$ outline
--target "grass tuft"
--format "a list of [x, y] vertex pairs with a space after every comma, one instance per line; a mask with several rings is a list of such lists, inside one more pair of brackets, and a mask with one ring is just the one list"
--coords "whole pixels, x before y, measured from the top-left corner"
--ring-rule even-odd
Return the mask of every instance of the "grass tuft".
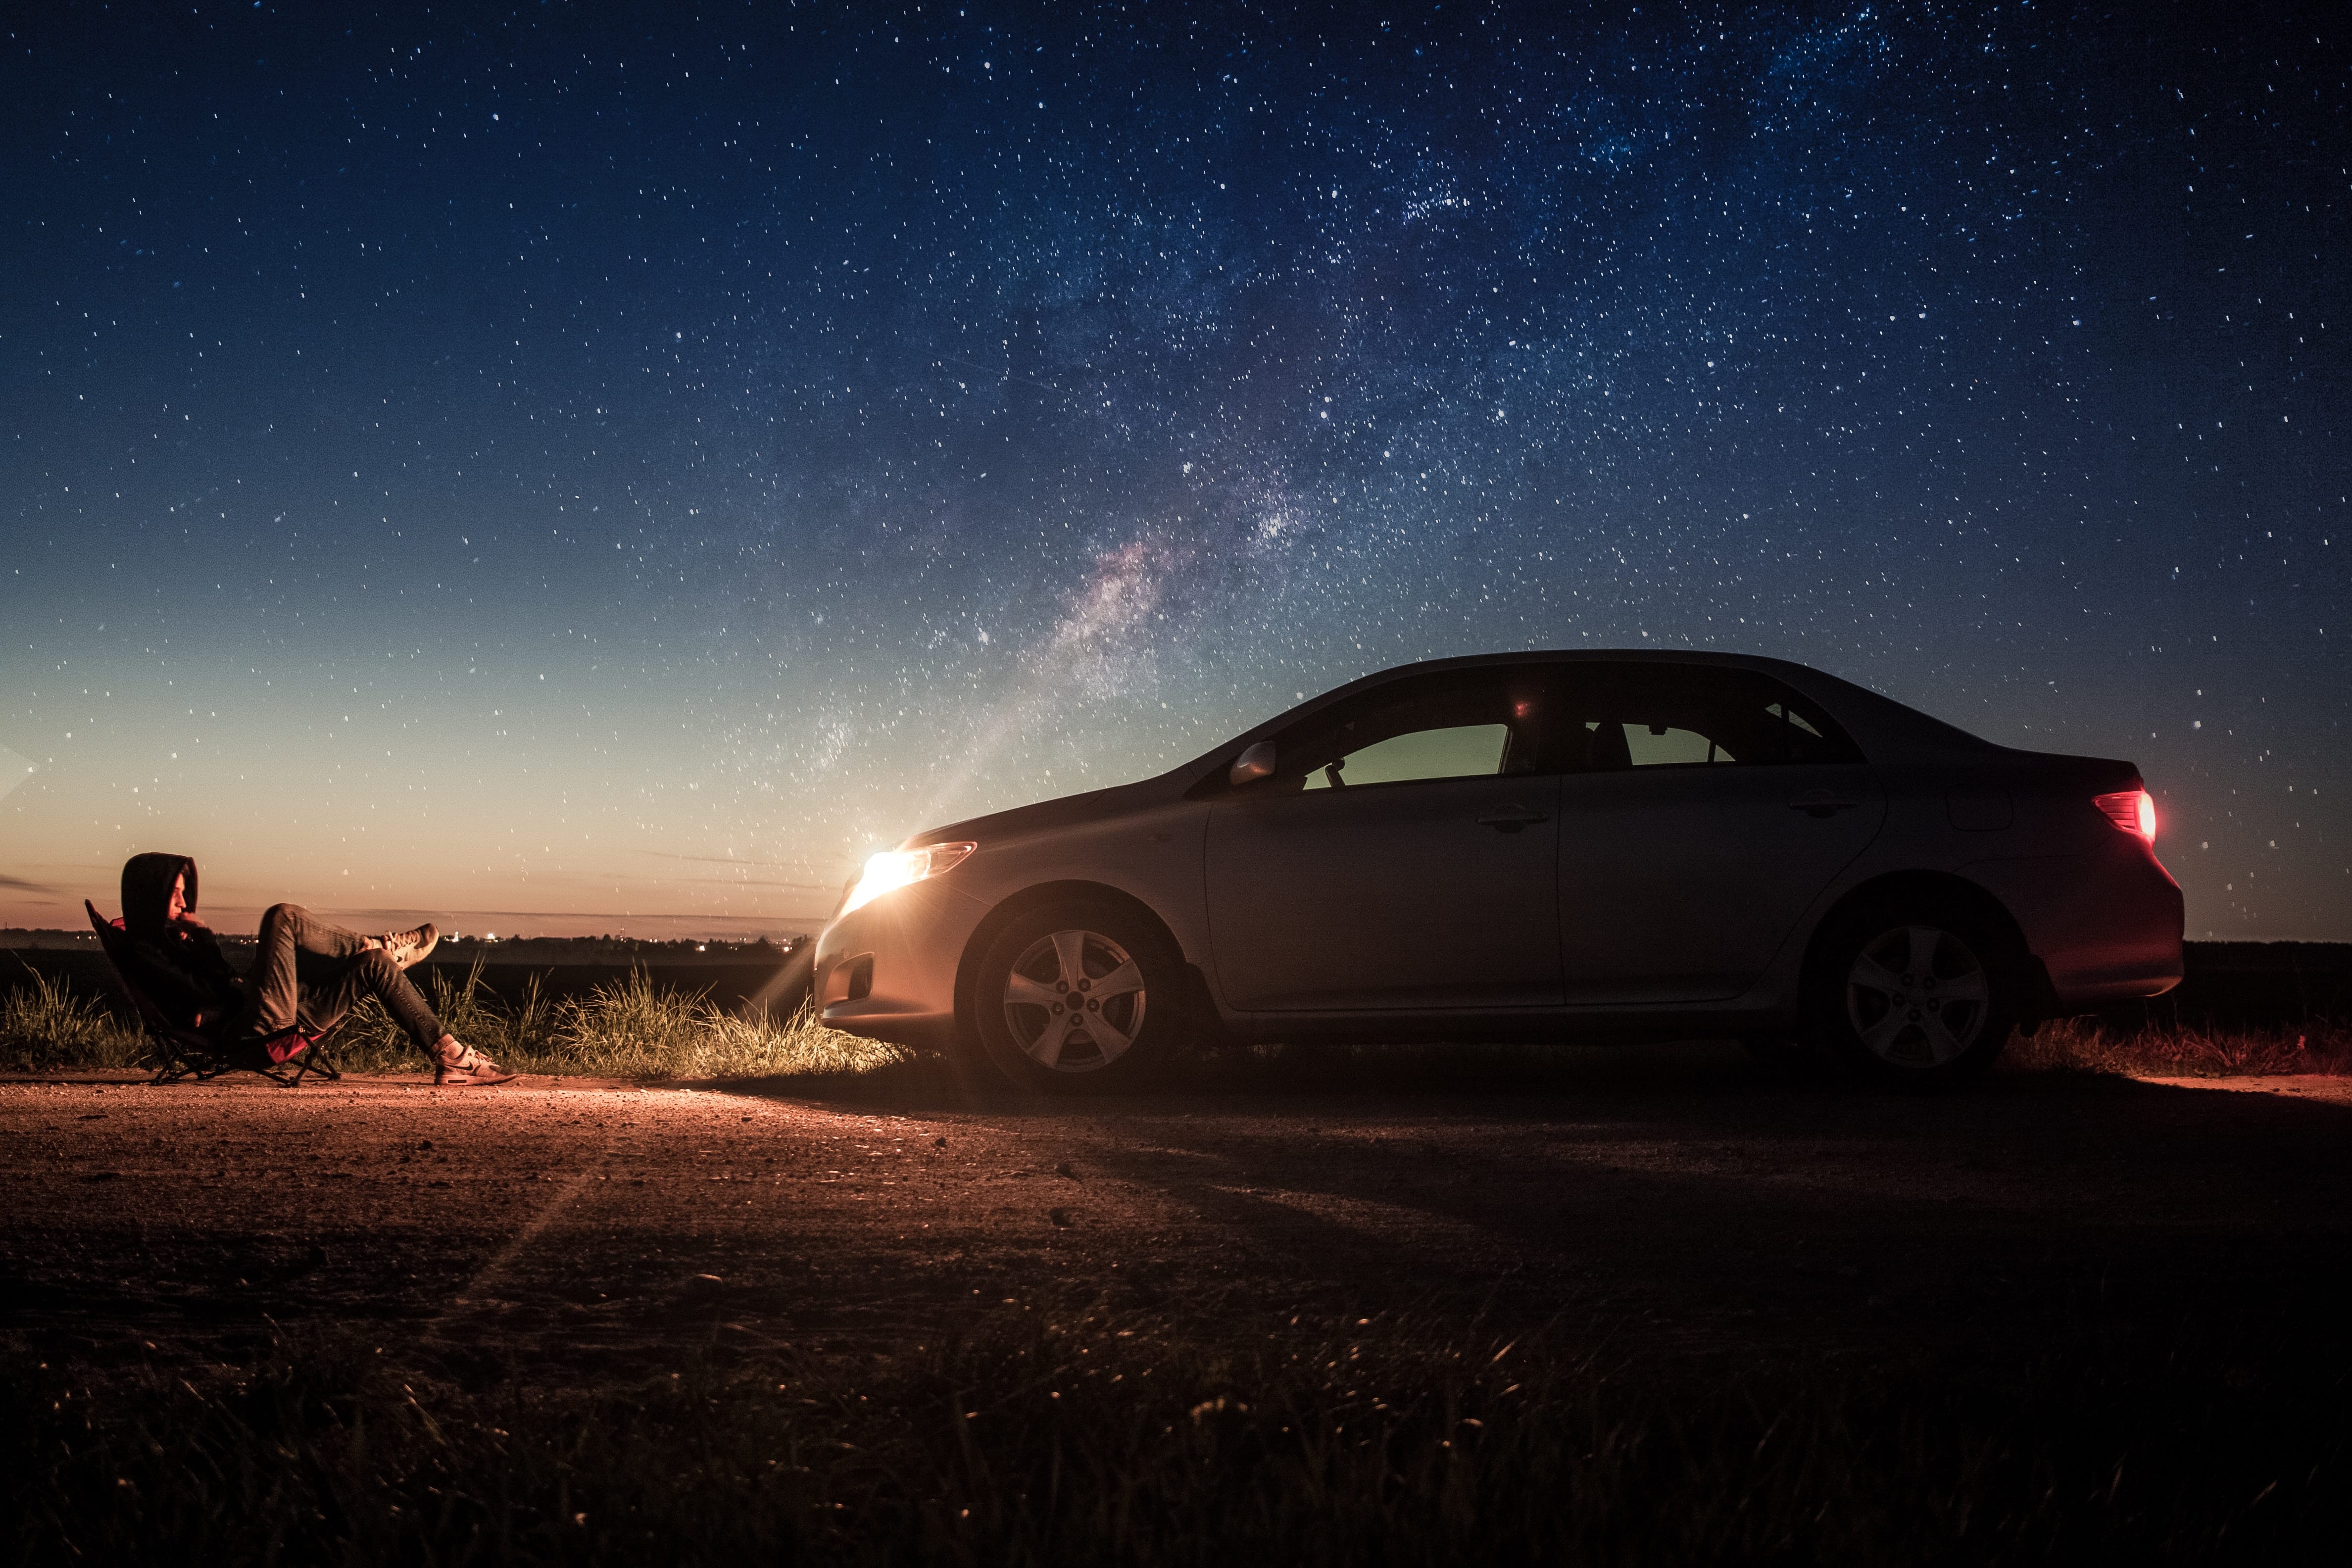
[[[824, 1028], [807, 1007], [784, 1019], [764, 1013], [740, 1016], [712, 1003], [705, 994], [656, 988], [642, 969], [598, 985], [585, 996], [548, 999], [534, 978], [513, 1004], [504, 1003], [481, 984], [479, 962], [460, 982], [434, 972], [427, 996], [447, 1031], [510, 1068], [526, 1073], [646, 1079], [752, 1078], [870, 1071], [905, 1059], [903, 1049]], [[371, 998], [341, 1026], [332, 1045], [346, 1070], [404, 1071], [421, 1066], [421, 1056], [384, 1010]]]
[[117, 1020], [100, 1002], [74, 994], [61, 976], [44, 975], [27, 966], [28, 982], [0, 995], [0, 1066], [11, 1070], [41, 1072], [70, 1068], [134, 1068], [151, 1065], [152, 1059], [142, 1029]]

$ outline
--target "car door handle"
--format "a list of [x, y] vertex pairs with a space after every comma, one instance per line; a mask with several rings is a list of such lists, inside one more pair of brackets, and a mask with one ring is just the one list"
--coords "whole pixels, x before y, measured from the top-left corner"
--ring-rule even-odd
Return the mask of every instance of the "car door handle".
[[1498, 833], [1516, 834], [1529, 826], [1548, 821], [1548, 814], [1533, 813], [1522, 807], [1513, 807], [1476, 818], [1478, 824], [1495, 828]]
[[1864, 803], [1856, 797], [1836, 795], [1827, 791], [1815, 791], [1788, 802], [1790, 809], [1804, 812], [1818, 818], [1825, 818], [1840, 811], [1858, 808]]

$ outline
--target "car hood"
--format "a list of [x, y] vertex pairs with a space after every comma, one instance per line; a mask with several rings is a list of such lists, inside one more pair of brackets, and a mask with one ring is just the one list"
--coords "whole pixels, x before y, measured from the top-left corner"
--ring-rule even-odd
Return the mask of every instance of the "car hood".
[[1141, 781], [1048, 800], [947, 824], [911, 835], [898, 846], [901, 849], [961, 840], [993, 843], [1110, 818], [1181, 799], [1186, 781], [1176, 773]]

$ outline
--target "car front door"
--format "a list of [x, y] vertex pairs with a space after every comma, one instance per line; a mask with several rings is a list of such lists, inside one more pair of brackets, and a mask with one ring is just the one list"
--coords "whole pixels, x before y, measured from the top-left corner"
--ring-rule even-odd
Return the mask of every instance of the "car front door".
[[1685, 1003], [1735, 998], [1755, 983], [1815, 898], [1874, 838], [1885, 816], [1884, 790], [1847, 738], [1814, 706], [1763, 675], [1705, 665], [1580, 666], [1561, 698], [1578, 738], [1560, 787], [1560, 913], [1564, 999], [1571, 1005]]
[[1413, 678], [1374, 690], [1277, 740], [1275, 775], [1234, 788], [1213, 805], [1207, 829], [1206, 889], [1217, 983], [1228, 1006], [1249, 1011], [1436, 1009], [1558, 1005], [1561, 993], [1556, 875], [1559, 778], [1538, 764], [1549, 716], [1538, 672], [1492, 668]]

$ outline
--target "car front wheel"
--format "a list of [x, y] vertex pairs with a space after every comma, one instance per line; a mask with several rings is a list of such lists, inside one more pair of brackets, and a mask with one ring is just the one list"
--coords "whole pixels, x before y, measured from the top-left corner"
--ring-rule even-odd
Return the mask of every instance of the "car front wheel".
[[971, 1003], [971, 1026], [991, 1062], [1003, 1076], [1024, 1086], [1055, 1090], [1126, 1087], [1151, 1074], [1172, 1054], [1183, 1028], [1180, 960], [1166, 938], [1143, 919], [1111, 904], [1051, 906], [1016, 917], [990, 942], [978, 966]]
[[1960, 911], [1930, 908], [1866, 910], [1842, 921], [1824, 948], [1812, 1001], [1816, 1032], [1835, 1055], [1881, 1079], [1925, 1086], [1960, 1080], [1980, 1074], [1999, 1056], [2019, 1015], [2016, 969], [1997, 932]]

